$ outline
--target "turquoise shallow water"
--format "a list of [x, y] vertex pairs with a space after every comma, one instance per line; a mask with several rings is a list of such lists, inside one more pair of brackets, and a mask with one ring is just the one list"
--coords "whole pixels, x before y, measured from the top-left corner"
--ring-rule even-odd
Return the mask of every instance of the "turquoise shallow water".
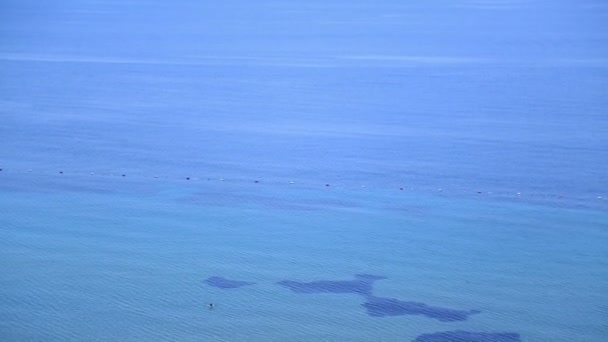
[[[109, 192], [3, 192], [0, 202], [3, 209], [1, 242], [3, 279], [1, 320], [5, 340], [63, 341], [68, 340], [92, 340], [343, 341], [409, 341], [424, 333], [451, 330], [518, 332], [525, 341], [600, 341], [605, 334], [608, 236], [606, 211], [560, 209], [530, 204], [459, 198], [395, 190], [347, 189], [320, 186], [314, 189], [293, 184], [274, 185], [213, 180], [146, 180], [96, 175], [86, 183], [117, 189]], [[361, 296], [353, 294], [299, 294], [275, 284], [280, 281], [348, 280], [360, 272], [388, 277], [375, 283], [373, 295], [420, 302], [447, 308], [481, 311], [465, 321], [444, 322], [418, 315], [371, 317], [366, 314]], [[211, 275], [257, 283], [236, 289], [213, 288], [203, 281]], [[70, 175], [44, 176], [27, 174], [16, 176], [14, 182], [45, 182]], [[230, 205], [225, 204], [224, 194], [231, 197]], [[217, 308], [209, 310], [206, 303], [213, 302]]]
[[608, 67], [608, 8], [603, 1], [436, 0], [178, 1], [3, 0], [0, 4], [0, 341], [455, 341], [457, 335], [479, 342], [548, 341], [604, 341], [608, 335]]

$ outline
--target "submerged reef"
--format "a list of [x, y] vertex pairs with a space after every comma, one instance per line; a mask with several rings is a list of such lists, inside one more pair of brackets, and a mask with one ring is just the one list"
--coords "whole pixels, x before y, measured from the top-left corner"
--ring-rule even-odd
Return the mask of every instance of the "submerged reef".
[[457, 330], [458, 331], [449, 331], [419, 335], [413, 342], [521, 342], [520, 334], [514, 333], [497, 333], [473, 332]]
[[294, 292], [306, 294], [331, 293], [342, 294], [356, 294], [364, 296], [371, 296], [373, 288], [373, 283], [378, 280], [385, 279], [387, 277], [363, 274], [355, 275], [355, 280], [341, 280], [337, 281], [329, 280], [325, 280], [310, 282], [303, 282], [288, 280], [277, 282], [277, 284], [290, 289]]
[[[355, 294], [363, 297], [365, 301], [361, 306], [365, 308], [368, 316], [375, 317], [384, 317], [408, 315], [418, 315], [444, 322], [466, 321], [472, 315], [481, 313], [477, 310], [467, 310], [447, 308], [414, 301], [406, 301], [395, 298], [373, 296], [374, 283], [387, 277], [367, 274], [356, 274], [352, 280], [322, 280], [307, 282], [292, 280], [285, 280], [275, 283], [298, 294]], [[520, 334], [516, 333], [495, 333], [455, 330], [424, 334], [417, 337], [413, 342], [521, 342]], [[254, 282], [233, 280], [213, 275], [204, 281], [209, 285], [223, 289], [232, 289], [257, 284]]]
[[460, 310], [427, 305], [428, 304], [411, 301], [404, 301], [393, 298], [386, 298], [370, 296], [362, 306], [365, 307], [369, 316], [376, 317], [396, 316], [405, 315], [421, 315], [444, 322], [463, 321], [467, 320], [470, 315], [481, 312], [476, 310]]
[[304, 294], [319, 294], [323, 293], [344, 294], [355, 294], [363, 296], [367, 302], [362, 304], [369, 316], [376, 317], [381, 317], [407, 315], [421, 315], [444, 322], [465, 321], [470, 315], [479, 313], [481, 311], [473, 310], [462, 310], [433, 306], [423, 303], [412, 301], [405, 301], [394, 298], [377, 297], [373, 295], [373, 286], [376, 280], [386, 279], [386, 277], [366, 274], [357, 274], [354, 280], [324, 280], [309, 282], [304, 282], [289, 280], [284, 280], [277, 283], [277, 284], [290, 289], [294, 292]]

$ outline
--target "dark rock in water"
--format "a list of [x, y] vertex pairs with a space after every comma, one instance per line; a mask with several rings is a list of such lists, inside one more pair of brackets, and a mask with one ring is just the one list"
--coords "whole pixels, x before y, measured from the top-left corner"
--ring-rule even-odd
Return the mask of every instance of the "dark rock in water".
[[521, 342], [520, 334], [514, 333], [493, 333], [475, 332], [463, 331], [457, 330], [459, 331], [452, 331], [424, 334], [417, 337], [413, 342]]
[[257, 284], [254, 282], [232, 280], [224, 278], [217, 276], [213, 276], [205, 280], [206, 283], [211, 286], [216, 287], [223, 289], [230, 289]]
[[295, 292], [304, 294], [327, 293], [350, 294], [357, 294], [370, 297], [373, 289], [373, 283], [377, 280], [387, 279], [386, 277], [363, 274], [356, 275], [354, 280], [337, 281], [327, 280], [308, 282], [302, 282], [286, 280], [278, 282], [277, 284], [286, 287]]
[[368, 316], [377, 317], [395, 316], [406, 315], [421, 315], [444, 322], [463, 321], [467, 320], [469, 315], [480, 313], [476, 310], [461, 310], [432, 306], [423, 303], [410, 301], [403, 301], [398, 299], [369, 296], [367, 302], [361, 305], [366, 308]]

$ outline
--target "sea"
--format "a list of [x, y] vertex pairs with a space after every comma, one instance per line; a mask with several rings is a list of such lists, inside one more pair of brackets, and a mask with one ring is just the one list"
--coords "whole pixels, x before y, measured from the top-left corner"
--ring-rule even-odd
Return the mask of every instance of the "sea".
[[608, 341], [608, 5], [604, 0], [175, 0], [1, 0], [0, 5], [0, 341], [245, 341], [588, 342]]

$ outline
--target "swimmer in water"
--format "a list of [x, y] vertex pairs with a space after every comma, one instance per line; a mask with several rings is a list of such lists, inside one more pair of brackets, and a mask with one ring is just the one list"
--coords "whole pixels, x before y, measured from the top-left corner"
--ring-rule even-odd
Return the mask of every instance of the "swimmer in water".
[[209, 305], [208, 303], [209, 309], [213, 309], [214, 308], [214, 304], [213, 303], [209, 303]]

